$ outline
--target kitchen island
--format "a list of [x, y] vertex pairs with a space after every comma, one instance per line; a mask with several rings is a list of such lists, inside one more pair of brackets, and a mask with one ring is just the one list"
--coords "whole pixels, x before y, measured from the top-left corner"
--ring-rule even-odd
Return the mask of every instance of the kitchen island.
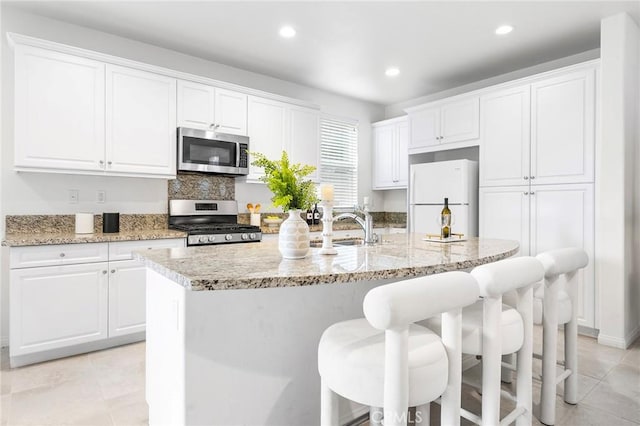
[[[193, 425], [312, 425], [319, 423], [320, 381], [317, 371], [317, 345], [323, 331], [333, 323], [362, 316], [362, 299], [372, 287], [398, 280], [453, 270], [463, 270], [511, 256], [519, 250], [516, 241], [476, 239], [445, 244], [423, 241], [420, 234], [385, 235], [381, 243], [373, 246], [338, 246], [336, 256], [323, 256], [313, 247], [308, 257], [300, 260], [283, 260], [279, 254], [276, 240], [257, 243], [159, 250], [136, 254], [147, 265], [147, 339], [146, 392], [150, 424]], [[364, 409], [353, 404], [342, 404], [341, 422]]]

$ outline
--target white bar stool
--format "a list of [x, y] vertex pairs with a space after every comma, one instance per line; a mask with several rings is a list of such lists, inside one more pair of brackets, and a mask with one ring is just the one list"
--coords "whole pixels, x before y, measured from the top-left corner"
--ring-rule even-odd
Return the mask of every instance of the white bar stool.
[[[578, 333], [577, 322], [577, 297], [578, 275], [579, 270], [587, 266], [589, 261], [588, 256], [584, 250], [577, 248], [565, 248], [545, 252], [535, 256], [545, 267], [544, 286], [540, 286], [535, 293], [534, 304], [534, 323], [543, 325], [542, 380], [542, 385], [540, 405], [540, 421], [547, 425], [555, 425], [555, 413], [556, 409], [555, 398], [557, 384], [564, 380], [564, 401], [570, 404], [576, 404], [578, 387], [577, 380], [578, 363], [577, 356], [577, 337]], [[556, 377], [558, 325], [564, 325], [564, 340], [565, 356], [564, 371]]]
[[[462, 408], [461, 415], [472, 422], [486, 426], [493, 426], [510, 424], [515, 421], [518, 426], [531, 425], [532, 417], [532, 341], [533, 329], [532, 308], [533, 286], [543, 279], [544, 271], [542, 264], [534, 257], [518, 257], [476, 267], [471, 273], [478, 282], [483, 300], [463, 310], [462, 317], [462, 353], [482, 356], [482, 410], [481, 417]], [[500, 419], [501, 377], [502, 355], [517, 353], [517, 365], [516, 408], [503, 419]], [[502, 303], [502, 294], [515, 290], [518, 294], [518, 302], [515, 309]], [[437, 329], [440, 325], [440, 320], [436, 317], [425, 321], [428, 326]]]
[[[318, 367], [321, 378], [321, 426], [338, 426], [338, 395], [372, 408], [371, 413], [380, 415], [378, 407], [383, 407], [384, 426], [403, 426], [407, 424], [407, 407], [418, 406], [416, 417], [423, 415], [422, 424], [429, 424], [428, 404], [442, 395], [442, 409], [441, 416], [443, 425], [460, 425], [461, 351], [461, 331], [460, 324], [462, 307], [475, 303], [479, 295], [478, 286], [474, 278], [467, 273], [457, 271], [411, 279], [374, 288], [366, 295], [363, 305], [365, 318], [337, 323], [326, 329], [321, 338], [318, 350]], [[443, 335], [442, 339], [430, 330], [412, 323], [441, 313], [443, 317]], [[378, 424], [381, 418], [371, 418], [372, 424]]]

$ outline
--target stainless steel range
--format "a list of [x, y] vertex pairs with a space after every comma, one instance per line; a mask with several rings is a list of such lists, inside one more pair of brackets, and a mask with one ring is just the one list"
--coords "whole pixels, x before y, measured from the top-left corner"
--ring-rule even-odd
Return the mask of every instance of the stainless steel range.
[[187, 242], [188, 246], [217, 244], [234, 243], [259, 242], [262, 238], [260, 227], [240, 224], [237, 223], [238, 208], [236, 201], [222, 200], [169, 200], [169, 228], [188, 232]]

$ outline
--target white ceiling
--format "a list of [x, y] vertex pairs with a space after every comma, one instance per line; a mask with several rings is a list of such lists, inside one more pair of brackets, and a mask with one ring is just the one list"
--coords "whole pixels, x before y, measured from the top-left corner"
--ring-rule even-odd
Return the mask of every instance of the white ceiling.
[[[640, 1], [617, 2], [613, 1], [526, 2], [521, 1], [483, 2], [435, 2], [328, 2], [324, 1], [306, 2], [208, 2], [162, 1], [116, 2], [112, 1], [32, 2], [9, 3], [27, 11], [178, 51], [210, 60], [368, 101], [387, 104], [422, 96], [533, 65], [599, 47], [599, 27], [601, 18], [625, 11], [640, 23]], [[292, 25], [298, 32], [294, 39], [281, 39], [277, 30], [284, 24]], [[507, 36], [498, 37], [493, 33], [496, 27], [507, 22], [516, 28]], [[392, 79], [383, 74], [388, 66], [400, 67], [400, 75]]]

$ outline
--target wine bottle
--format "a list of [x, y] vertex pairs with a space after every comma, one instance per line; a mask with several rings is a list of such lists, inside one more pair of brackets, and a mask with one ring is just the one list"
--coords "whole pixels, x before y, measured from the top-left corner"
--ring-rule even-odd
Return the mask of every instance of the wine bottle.
[[313, 212], [310, 207], [306, 213], [306, 221], [308, 225], [312, 225], [313, 223]]
[[317, 204], [314, 205], [313, 214], [313, 224], [315, 225], [319, 224], [320, 218], [320, 213], [318, 209]]
[[451, 212], [448, 205], [448, 198], [444, 198], [444, 207], [441, 212], [441, 238], [445, 239], [450, 238], [451, 234]]

